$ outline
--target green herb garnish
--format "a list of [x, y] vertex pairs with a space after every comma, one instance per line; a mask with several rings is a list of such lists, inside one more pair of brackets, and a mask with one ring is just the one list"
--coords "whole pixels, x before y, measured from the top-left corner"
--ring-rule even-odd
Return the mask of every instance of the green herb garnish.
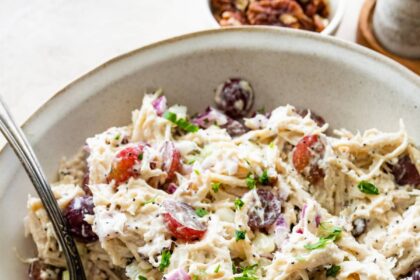
[[232, 273], [235, 274], [238, 272], [236, 265], [233, 263], [232, 264]]
[[195, 210], [195, 212], [199, 217], [203, 217], [208, 214], [208, 211], [202, 208], [199, 208]]
[[255, 264], [253, 265], [244, 267], [243, 269], [242, 267], [242, 276], [240, 276], [234, 277], [234, 280], [258, 280], [258, 277], [256, 277], [256, 270], [258, 266], [259, 265]]
[[216, 193], [219, 191], [221, 183], [217, 182], [212, 182], [211, 185], [212, 190]]
[[264, 170], [262, 174], [258, 179], [259, 183], [263, 185], [268, 185], [269, 183], [269, 179], [267, 170]]
[[274, 141], [269, 144], [269, 148], [274, 149], [275, 145]]
[[185, 119], [181, 118], [178, 119], [176, 114], [172, 112], [168, 111], [166, 111], [163, 116], [163, 117], [176, 125], [185, 131], [190, 132], [197, 132], [199, 129], [199, 127], [191, 123]]
[[266, 113], [266, 109], [264, 105], [262, 108], [261, 106], [261, 108], [257, 110], [257, 113], [261, 114], [265, 114]]
[[199, 280], [199, 276], [197, 275], [193, 275], [192, 280]]
[[377, 187], [373, 184], [366, 181], [360, 181], [357, 186], [360, 191], [367, 194], [378, 195], [379, 193], [379, 191]]
[[188, 160], [187, 163], [189, 165], [191, 165], [195, 163], [196, 159], [190, 159], [192, 160]]
[[235, 206], [235, 208], [239, 210], [244, 206], [244, 202], [239, 198], [236, 198], [234, 202]]
[[147, 280], [147, 278], [143, 276], [139, 275], [138, 278], [138, 280]]
[[142, 203], [143, 206], [148, 204], [153, 203], [156, 201], [156, 197], [152, 197], [154, 198], [149, 199]]
[[246, 233], [245, 231], [235, 230], [235, 237], [236, 241], [243, 240], [245, 239]]
[[200, 175], [200, 174], [199, 170], [195, 169], [194, 168], [194, 172], [196, 175]]
[[215, 267], [214, 273], [218, 273], [221, 267], [220, 263], [216, 268]]
[[162, 272], [170, 265], [171, 252], [167, 250], [164, 250], [162, 253], [161, 257], [161, 261], [159, 265], [159, 271]]
[[250, 189], [252, 189], [256, 188], [256, 182], [255, 177], [254, 175], [250, 173], [247, 177], [246, 180], [247, 187]]
[[114, 139], [118, 141], [120, 139], [121, 135], [119, 132], [114, 138]]
[[70, 280], [70, 275], [68, 270], [65, 270], [62, 274], [62, 280]]
[[138, 160], [141, 160], [139, 161], [143, 160], [143, 153], [140, 153], [138, 156]]
[[341, 269], [341, 267], [336, 265], [332, 265], [331, 267], [326, 270], [326, 276], [329, 277], [333, 277], [337, 276], [337, 275]]
[[316, 243], [304, 245], [306, 246], [303, 247], [309, 250], [313, 250], [323, 248], [329, 243], [335, 241], [340, 237], [342, 230], [341, 228], [332, 226], [328, 227], [321, 223], [321, 228], [325, 231], [326, 235], [319, 238], [319, 239]]

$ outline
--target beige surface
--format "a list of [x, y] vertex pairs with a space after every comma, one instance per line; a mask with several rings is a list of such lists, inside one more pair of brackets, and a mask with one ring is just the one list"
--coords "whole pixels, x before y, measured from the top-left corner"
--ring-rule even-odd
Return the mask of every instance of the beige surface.
[[[58, 90], [84, 73], [117, 55], [155, 41], [188, 32], [204, 29], [215, 26], [207, 9], [206, 0], [127, 0], [123, 1], [109, 0], [96, 1], [92, 0], [2, 0], [0, 6], [0, 94], [4, 97], [20, 124], [24, 121]], [[354, 42], [358, 15], [363, 0], [350, 0], [347, 4], [346, 14], [336, 36]]]

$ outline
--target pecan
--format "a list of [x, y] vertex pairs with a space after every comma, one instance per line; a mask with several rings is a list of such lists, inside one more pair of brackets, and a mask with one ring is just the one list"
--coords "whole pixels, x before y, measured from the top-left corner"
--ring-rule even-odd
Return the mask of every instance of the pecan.
[[[294, 0], [263, 0], [257, 1], [251, 3], [247, 11], [247, 17], [250, 24], [255, 25], [267, 25], [288, 26], [310, 30], [314, 30], [314, 25], [312, 19], [306, 16], [301, 6]], [[283, 16], [285, 14], [288, 16]]]
[[217, 17], [221, 17], [222, 14], [227, 11], [234, 11], [236, 10], [234, 2], [234, 0], [211, 0], [211, 5], [213, 12]]
[[219, 22], [221, 26], [238, 26], [246, 24], [246, 18], [243, 12], [237, 11], [225, 11], [221, 16], [220, 20]]
[[327, 21], [328, 23], [328, 20], [323, 18], [317, 14], [316, 13], [313, 17], [314, 27], [315, 27], [315, 31], [320, 32], [325, 28], [326, 24]]
[[329, 7], [326, 1], [327, 0], [299, 0], [299, 2], [303, 8], [305, 12], [305, 13], [308, 17], [312, 17], [317, 14], [322, 17], [326, 18], [329, 14]]

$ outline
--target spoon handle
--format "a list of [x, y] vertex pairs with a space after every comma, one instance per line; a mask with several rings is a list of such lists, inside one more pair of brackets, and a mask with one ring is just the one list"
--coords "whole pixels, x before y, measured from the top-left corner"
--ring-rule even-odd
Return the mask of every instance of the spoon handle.
[[82, 263], [75, 243], [72, 237], [69, 233], [69, 228], [56, 201], [52, 191], [37, 158], [23, 132], [13, 119], [6, 105], [0, 96], [0, 130], [3, 134], [21, 162], [36, 190], [52, 223], [59, 243], [64, 253], [66, 260], [71, 280], [86, 280]]

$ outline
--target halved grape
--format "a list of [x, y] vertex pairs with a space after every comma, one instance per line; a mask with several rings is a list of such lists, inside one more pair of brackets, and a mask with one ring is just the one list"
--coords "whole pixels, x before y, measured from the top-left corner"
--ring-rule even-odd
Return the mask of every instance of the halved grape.
[[254, 101], [254, 95], [253, 90], [249, 82], [237, 78], [233, 78], [226, 81], [222, 84], [216, 89], [215, 102], [218, 108], [226, 114], [234, 119], [246, 116], [252, 108]]
[[266, 228], [272, 225], [278, 218], [281, 213], [281, 202], [271, 191], [267, 189], [262, 189], [260, 188], [255, 191], [259, 199], [254, 199], [248, 211], [248, 218], [249, 216], [248, 224], [253, 230]]
[[396, 183], [400, 185], [404, 185], [408, 184], [416, 186], [420, 185], [420, 175], [416, 167], [412, 162], [409, 156], [405, 155], [398, 160], [397, 164], [393, 165], [392, 168], [392, 173], [395, 179]]
[[192, 207], [185, 203], [179, 202], [172, 200], [167, 200], [163, 202], [164, 212], [164, 219], [167, 227], [173, 236], [179, 239], [187, 241], [191, 241], [199, 239], [205, 235], [207, 228], [203, 223], [199, 221], [199, 218]]
[[143, 153], [144, 145], [139, 143], [125, 148], [118, 153], [112, 164], [111, 170], [107, 177], [108, 184], [109, 183], [114, 180], [116, 186], [126, 182], [131, 177], [135, 177], [139, 176], [140, 172], [139, 167], [142, 159]]
[[162, 149], [161, 150], [163, 163], [162, 168], [166, 173], [167, 171], [167, 181], [173, 180], [176, 174], [175, 173], [180, 171], [182, 166], [181, 163], [181, 155], [180, 151], [176, 149], [174, 143], [169, 141], [166, 141], [163, 145]]
[[64, 215], [70, 227], [70, 231], [73, 237], [79, 241], [85, 243], [89, 243], [98, 240], [97, 235], [93, 231], [91, 225], [84, 220], [85, 215], [94, 215], [94, 207], [93, 200], [92, 196], [83, 196], [81, 197], [77, 197], [73, 199], [64, 211]]
[[325, 147], [318, 135], [307, 135], [302, 138], [298, 143], [295, 148], [293, 152], [293, 163], [296, 170], [300, 173], [313, 184], [317, 183], [321, 179], [324, 177], [324, 171], [319, 167], [318, 162], [324, 155]]

